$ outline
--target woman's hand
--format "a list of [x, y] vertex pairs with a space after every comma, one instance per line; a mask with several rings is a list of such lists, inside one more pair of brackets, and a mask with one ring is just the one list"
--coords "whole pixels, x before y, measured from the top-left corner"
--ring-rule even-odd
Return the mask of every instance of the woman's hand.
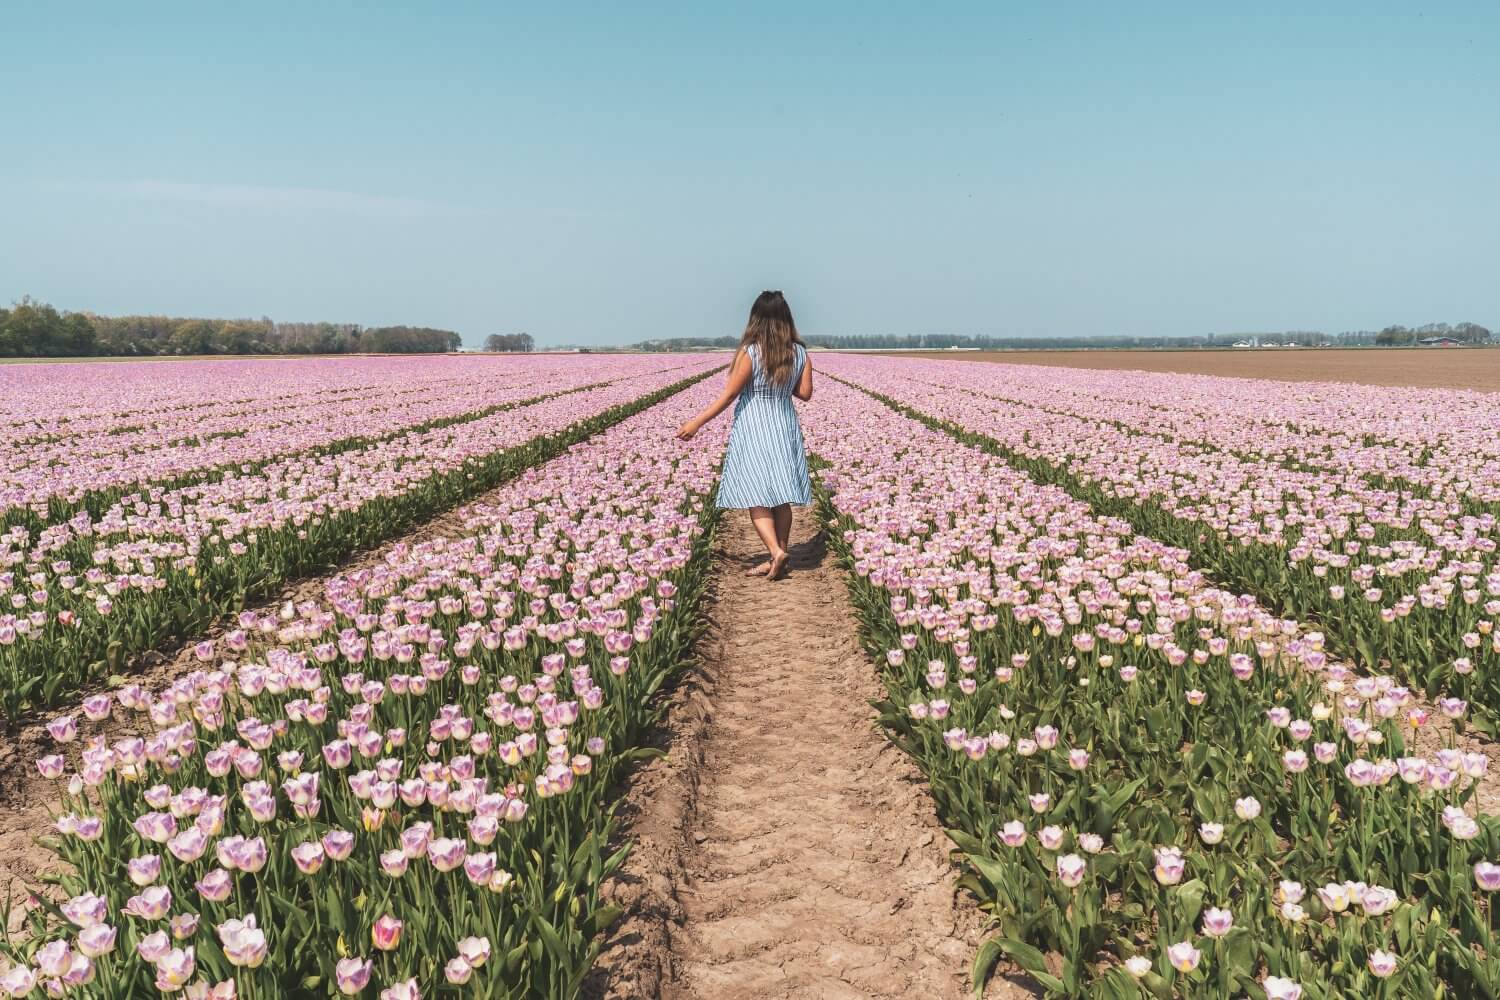
[[742, 348], [735, 355], [725, 389], [716, 400], [695, 417], [681, 425], [676, 434], [677, 439], [684, 441], [690, 441], [702, 427], [714, 419], [731, 405], [743, 389], [750, 383], [753, 372], [752, 361]]

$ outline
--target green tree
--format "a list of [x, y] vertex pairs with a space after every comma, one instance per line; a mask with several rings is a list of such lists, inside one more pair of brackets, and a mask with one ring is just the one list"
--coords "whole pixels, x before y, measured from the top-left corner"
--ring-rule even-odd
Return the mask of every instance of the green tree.
[[214, 334], [214, 349], [217, 353], [240, 355], [267, 352], [262, 340], [265, 330], [258, 324], [251, 321], [225, 321]]
[[62, 317], [60, 322], [58, 340], [61, 353], [75, 357], [91, 356], [97, 353], [97, 336], [93, 325], [85, 315], [78, 313], [69, 313]]
[[194, 355], [210, 353], [213, 345], [215, 330], [214, 325], [204, 320], [189, 319], [180, 321], [176, 324], [167, 345], [171, 353], [181, 355]]
[[9, 311], [6, 323], [5, 336], [0, 342], [0, 348], [9, 355], [39, 357], [58, 356], [63, 353], [61, 318], [52, 306], [36, 302], [28, 297], [24, 298]]
[[491, 352], [530, 352], [534, 350], [534, 341], [530, 334], [522, 332], [517, 334], [492, 334], [486, 338], [484, 350]]

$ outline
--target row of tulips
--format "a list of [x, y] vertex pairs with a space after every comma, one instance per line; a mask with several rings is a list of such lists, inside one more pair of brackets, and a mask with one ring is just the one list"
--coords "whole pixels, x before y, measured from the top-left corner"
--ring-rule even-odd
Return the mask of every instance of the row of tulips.
[[[1003, 955], [1024, 967], [1049, 996], [1309, 998], [1495, 996], [1500, 987], [1492, 892], [1500, 888], [1500, 819], [1473, 811], [1472, 797], [1489, 761], [1448, 747], [1418, 754], [1411, 734], [1433, 721], [1410, 692], [1388, 676], [1363, 675], [1328, 654], [1321, 634], [1211, 583], [1181, 549], [1166, 545], [973, 446], [903, 415], [865, 392], [834, 382], [806, 418], [810, 447], [823, 463], [816, 491], [833, 547], [844, 563], [869, 651], [881, 666], [890, 697], [878, 707], [893, 740], [918, 761], [968, 866], [964, 883], [993, 915], [1000, 932], [976, 957], [974, 977], [981, 985]], [[1455, 698], [1441, 708], [1459, 718], [1467, 707]]]
[[[295, 405], [319, 406], [349, 399], [379, 399], [423, 387], [458, 386], [470, 380], [501, 378], [528, 371], [539, 378], [566, 377], [570, 368], [578, 368], [577, 357], [549, 356], [430, 355], [407, 357], [354, 356], [337, 358], [261, 359], [140, 364], [47, 364], [0, 372], [5, 394], [0, 399], [0, 439], [11, 445], [65, 439], [93, 441], [155, 427], [166, 430], [187, 415], [200, 414], [212, 423], [227, 413], [239, 412], [258, 427], [275, 426], [296, 414], [263, 412], [268, 399]], [[618, 363], [629, 366], [630, 360], [622, 356], [590, 359], [608, 369]]]
[[326, 362], [279, 361], [209, 362], [109, 366], [118, 392], [89, 393], [49, 411], [60, 385], [71, 387], [76, 365], [24, 366], [0, 372], [9, 403], [0, 414], [0, 525], [24, 524], [33, 530], [71, 517], [82, 508], [96, 517], [121, 497], [148, 484], [164, 490], [228, 473], [247, 474], [262, 464], [296, 454], [327, 454], [365, 445], [382, 438], [472, 420], [534, 398], [668, 367], [659, 358], [618, 356], [585, 366], [568, 357], [350, 359], [330, 368]]
[[[1500, 722], [1500, 518], [1487, 509], [1500, 487], [1491, 453], [1500, 431], [1500, 408], [1458, 405], [1476, 393], [1431, 393], [1466, 420], [1462, 430], [1451, 418], [1413, 425], [1399, 450], [1392, 417], [1379, 426], [1366, 450], [1383, 458], [1360, 458], [1361, 447], [1297, 453], [1291, 431], [1258, 449], [1245, 440], [1247, 425], [1283, 419], [1283, 410], [1307, 421], [1309, 407], [1278, 403], [1277, 392], [1293, 400], [1307, 392], [1281, 383], [1254, 383], [1256, 408], [1236, 409], [1232, 393], [1244, 380], [1212, 379], [1226, 398], [1218, 417], [1190, 420], [1160, 394], [1152, 406], [1172, 415], [1137, 425], [1120, 419], [1098, 398], [1074, 389], [1074, 382], [1095, 388], [1103, 374], [923, 361], [897, 367], [892, 359], [839, 357], [832, 369], [982, 446], [1046, 482], [1057, 483], [1101, 512], [1128, 519], [1138, 531], [1182, 547], [1220, 581], [1255, 594], [1268, 606], [1319, 625], [1335, 649], [1366, 668], [1392, 671], [1430, 695], [1460, 696], [1477, 706], [1473, 724], [1494, 735]], [[1327, 395], [1389, 393], [1392, 411], [1404, 391], [1330, 386]], [[1410, 485], [1423, 467], [1436, 478], [1420, 489]], [[1389, 457], [1397, 450], [1409, 457], [1404, 465]]]
[[1334, 384], [1313, 384], [1133, 371], [1108, 372], [1004, 366], [987, 374], [945, 365], [921, 365], [909, 374], [934, 386], [959, 387], [1014, 404], [1039, 408], [1061, 417], [1110, 424], [1133, 432], [1229, 452], [1236, 456], [1398, 486], [1429, 496], [1456, 500], [1477, 511], [1500, 502], [1500, 483], [1485, 458], [1500, 447], [1500, 424], [1493, 419], [1493, 395], [1479, 392]]
[[0, 649], [0, 714], [12, 720], [30, 707], [52, 705], [89, 682], [120, 673], [129, 655], [153, 648], [172, 635], [190, 635], [209, 621], [288, 580], [317, 571], [354, 552], [373, 546], [499, 484], [524, 469], [704, 377], [717, 362], [699, 357], [684, 368], [659, 369], [579, 391], [563, 393], [464, 423], [402, 435], [338, 454], [293, 456], [262, 466], [251, 474], [124, 497], [97, 519], [83, 512], [34, 536], [18, 525], [0, 537]]
[[[598, 888], [624, 857], [607, 851], [613, 816], [608, 797], [653, 719], [653, 696], [694, 638], [715, 516], [710, 497], [719, 448], [681, 449], [671, 431], [712, 395], [703, 385], [672, 397], [519, 476], [485, 506], [470, 508], [455, 534], [393, 550], [383, 563], [326, 581], [322, 598], [266, 615], [243, 613], [237, 630], [197, 648], [202, 667], [155, 693], [132, 686], [90, 699], [49, 726], [60, 747], [37, 762], [63, 794], [56, 846], [70, 866], [57, 901], [37, 904], [24, 942], [11, 940], [0, 989], [14, 996], [252, 998], [332, 996], [541, 998], [574, 996], [614, 911], [600, 902]], [[146, 732], [136, 737], [88, 736], [113, 715]]]

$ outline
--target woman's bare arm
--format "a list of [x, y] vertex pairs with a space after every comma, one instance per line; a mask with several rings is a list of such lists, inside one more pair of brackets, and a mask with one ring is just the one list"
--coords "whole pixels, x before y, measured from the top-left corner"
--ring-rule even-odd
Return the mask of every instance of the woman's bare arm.
[[807, 356], [797, 385], [792, 392], [800, 400], [807, 401], [812, 398], [813, 390], [813, 374], [810, 356]]
[[736, 398], [749, 382], [753, 373], [753, 367], [747, 354], [743, 350], [737, 352], [729, 373], [725, 388], [717, 399], [696, 416], [682, 425], [677, 432], [677, 437], [682, 440], [690, 440], [697, 432], [703, 426], [715, 418], [732, 404]]

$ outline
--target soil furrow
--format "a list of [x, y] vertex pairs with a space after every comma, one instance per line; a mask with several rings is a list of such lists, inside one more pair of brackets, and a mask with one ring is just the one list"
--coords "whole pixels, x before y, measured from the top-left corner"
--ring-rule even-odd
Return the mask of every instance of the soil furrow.
[[[629, 914], [617, 927], [589, 987], [593, 997], [737, 1000], [741, 998], [968, 997], [967, 970], [984, 932], [982, 915], [956, 893], [947, 842], [912, 763], [878, 733], [869, 701], [882, 695], [875, 673], [859, 646], [843, 583], [812, 523], [804, 519], [794, 527], [792, 573], [776, 583], [743, 575], [761, 547], [742, 515], [732, 515], [720, 531], [710, 635], [702, 642], [702, 665], [675, 697], [666, 746], [670, 753], [635, 776], [623, 813], [636, 849], [610, 892]], [[986, 991], [990, 997], [1032, 996], [1031, 992], [1000, 977]]]

